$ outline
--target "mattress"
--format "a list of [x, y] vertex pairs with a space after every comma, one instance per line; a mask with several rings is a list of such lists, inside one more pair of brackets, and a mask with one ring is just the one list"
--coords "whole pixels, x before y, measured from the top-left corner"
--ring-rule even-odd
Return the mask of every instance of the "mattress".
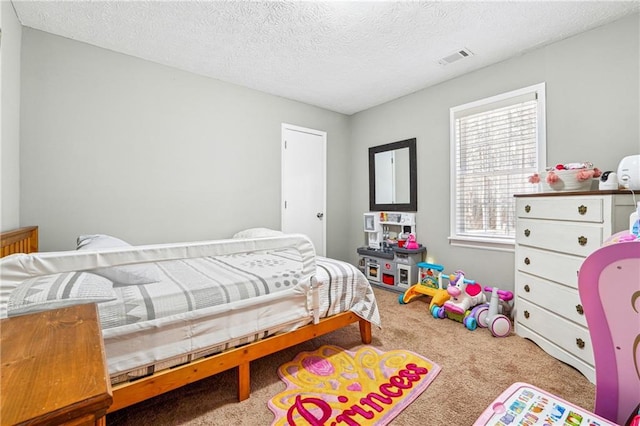
[[35, 276], [119, 265], [132, 265], [152, 262], [160, 271], [161, 280], [150, 284], [114, 286], [117, 299], [98, 304], [109, 371], [113, 383], [127, 380], [282, 332], [290, 331], [315, 320], [342, 312], [350, 311], [380, 327], [380, 319], [373, 291], [363, 274], [354, 266], [342, 261], [316, 256], [309, 240], [301, 235], [287, 235], [280, 237], [147, 246], [96, 252], [65, 252], [10, 256], [2, 260], [3, 286], [0, 301], [0, 314], [6, 311], [6, 295], [24, 280]]

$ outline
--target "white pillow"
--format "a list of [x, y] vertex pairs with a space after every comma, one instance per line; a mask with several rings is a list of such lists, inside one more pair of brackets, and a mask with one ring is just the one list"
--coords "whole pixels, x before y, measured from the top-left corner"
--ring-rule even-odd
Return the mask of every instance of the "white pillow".
[[[139, 264], [116, 266], [104, 268], [100, 268], [92, 270], [93, 273], [100, 275], [112, 281], [114, 286], [139, 285], [152, 283], [160, 281], [160, 273], [156, 265], [152, 263]], [[105, 248], [132, 247], [129, 243], [112, 236], [100, 234], [82, 235], [77, 238], [77, 250], [99, 250]]]
[[35, 277], [27, 280], [14, 289], [10, 294], [7, 307], [7, 315], [12, 316], [60, 308], [79, 304], [92, 303], [98, 303], [116, 299], [117, 295], [113, 289], [112, 282], [105, 278], [88, 272], [69, 272]]
[[279, 236], [284, 235], [283, 232], [267, 228], [250, 228], [237, 233], [232, 237], [235, 239], [240, 239], [261, 238]]
[[112, 236], [101, 234], [94, 234], [92, 235], [82, 235], [77, 238], [77, 249], [92, 249], [90, 250], [105, 248], [131, 247], [131, 244]]

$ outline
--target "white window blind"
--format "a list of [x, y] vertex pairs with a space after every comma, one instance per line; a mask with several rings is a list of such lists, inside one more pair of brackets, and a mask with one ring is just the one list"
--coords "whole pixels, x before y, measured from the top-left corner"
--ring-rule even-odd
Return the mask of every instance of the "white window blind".
[[528, 177], [543, 168], [545, 154], [544, 95], [544, 83], [457, 107], [451, 109], [452, 186], [451, 227], [451, 239], [458, 241], [474, 241], [478, 243], [513, 244], [515, 233], [515, 193], [535, 192], [538, 188], [528, 182]]

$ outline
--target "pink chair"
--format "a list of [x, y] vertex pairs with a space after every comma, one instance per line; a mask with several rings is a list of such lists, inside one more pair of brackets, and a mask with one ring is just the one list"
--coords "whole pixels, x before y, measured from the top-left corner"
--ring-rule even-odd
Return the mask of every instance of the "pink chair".
[[[619, 425], [628, 425], [640, 404], [640, 240], [608, 244], [600, 248], [587, 257], [580, 268], [578, 287], [594, 350], [596, 381], [596, 389], [594, 415], [527, 383], [516, 383], [500, 395], [482, 414], [473, 425], [500, 424], [496, 419], [514, 417], [511, 409], [519, 401], [530, 401], [552, 399], [567, 410], [555, 414], [560, 425], [572, 411], [601, 424], [604, 419]], [[545, 415], [553, 417], [551, 410], [553, 404], [549, 404], [549, 412]]]
[[640, 242], [621, 242], [604, 246], [594, 252], [583, 262], [579, 274], [579, 291], [594, 350], [596, 380], [595, 413], [623, 426], [640, 403]]

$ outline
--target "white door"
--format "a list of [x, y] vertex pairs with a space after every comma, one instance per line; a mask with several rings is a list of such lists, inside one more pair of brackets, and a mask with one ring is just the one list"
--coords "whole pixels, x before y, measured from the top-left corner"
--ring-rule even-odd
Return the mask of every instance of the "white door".
[[301, 233], [307, 235], [313, 243], [317, 254], [325, 257], [326, 220], [326, 132], [309, 129], [282, 123], [282, 231], [288, 233]]

